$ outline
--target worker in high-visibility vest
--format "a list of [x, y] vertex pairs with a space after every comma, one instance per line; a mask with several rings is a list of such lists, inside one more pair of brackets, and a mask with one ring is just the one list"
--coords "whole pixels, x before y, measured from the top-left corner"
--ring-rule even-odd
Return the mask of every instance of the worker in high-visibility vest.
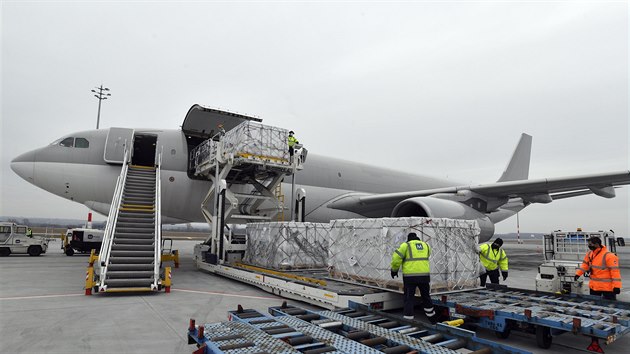
[[504, 250], [502, 249], [503, 241], [501, 238], [497, 238], [493, 243], [487, 243], [481, 244], [478, 248], [479, 255], [481, 263], [486, 270], [480, 276], [481, 286], [485, 286], [487, 278], [490, 277], [491, 284], [499, 284], [499, 268], [504, 281], [508, 278], [508, 258]]
[[32, 230], [29, 226], [29, 228], [27, 228], [26, 235], [28, 237], [32, 237], [33, 235]]
[[294, 137], [294, 133], [293, 131], [289, 131], [288, 141], [289, 151], [290, 156], [292, 157], [294, 153], [294, 146], [295, 144], [299, 144], [299, 141]]
[[620, 293], [622, 285], [618, 258], [616, 254], [609, 252], [605, 246], [603, 246], [600, 238], [595, 236], [588, 239], [588, 247], [590, 251], [586, 253], [583, 262], [577, 271], [574, 278], [576, 282], [585, 272], [590, 272], [590, 277], [589, 286], [591, 295], [603, 296], [604, 299], [612, 300], [616, 300], [616, 295]]
[[431, 251], [429, 245], [419, 239], [415, 233], [409, 233], [407, 237], [407, 242], [401, 244], [399, 248], [393, 253], [391, 263], [391, 275], [392, 279], [398, 276], [399, 269], [402, 264], [404, 296], [404, 319], [414, 319], [414, 307], [416, 288], [420, 288], [423, 309], [428, 319], [433, 323], [437, 323], [437, 316], [430, 298], [430, 268], [429, 259]]

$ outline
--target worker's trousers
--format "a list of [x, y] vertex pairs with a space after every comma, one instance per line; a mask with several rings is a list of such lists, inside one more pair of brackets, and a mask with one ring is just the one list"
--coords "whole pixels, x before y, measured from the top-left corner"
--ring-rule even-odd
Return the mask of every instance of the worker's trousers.
[[614, 292], [608, 291], [598, 291], [591, 289], [589, 289], [590, 295], [601, 296], [603, 296], [604, 299], [609, 300], [616, 300], [616, 295]]
[[433, 322], [437, 317], [436, 313], [432, 304], [430, 296], [430, 285], [428, 276], [417, 276], [415, 277], [403, 277], [404, 291], [404, 316], [414, 316], [415, 295], [416, 287], [420, 289], [423, 310], [428, 319]]
[[492, 284], [499, 284], [499, 277], [500, 273], [499, 272], [499, 268], [498, 268], [494, 270], [489, 270], [488, 269], [486, 273], [480, 275], [480, 284], [483, 288], [486, 284], [487, 277], [490, 277], [490, 280]]

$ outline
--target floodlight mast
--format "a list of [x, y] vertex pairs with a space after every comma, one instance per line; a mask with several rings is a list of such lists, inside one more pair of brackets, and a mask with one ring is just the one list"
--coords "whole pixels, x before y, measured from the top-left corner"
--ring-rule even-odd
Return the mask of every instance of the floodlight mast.
[[102, 84], [98, 87], [94, 87], [96, 88], [90, 91], [96, 94], [93, 95], [99, 100], [98, 107], [97, 120], [96, 129], [99, 129], [100, 119], [101, 104], [102, 100], [105, 100], [112, 95], [107, 91], [111, 90], [105, 86], [104, 88]]

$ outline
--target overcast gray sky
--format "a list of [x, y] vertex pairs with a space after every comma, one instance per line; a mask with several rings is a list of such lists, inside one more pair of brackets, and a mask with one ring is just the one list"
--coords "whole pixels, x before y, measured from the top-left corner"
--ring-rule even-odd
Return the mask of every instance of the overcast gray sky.
[[[626, 1], [565, 2], [527, 1], [344, 2], [241, 2], [1, 1], [2, 58], [1, 117], [1, 216], [84, 218], [87, 208], [43, 191], [18, 177], [8, 166], [13, 157], [46, 144], [67, 133], [95, 128], [97, 101], [89, 91], [103, 82], [113, 94], [102, 107], [101, 126], [177, 128], [191, 105], [196, 103], [257, 115], [269, 124], [293, 129], [309, 151], [462, 182], [488, 183], [498, 180], [522, 132], [534, 136], [530, 179], [628, 170], [628, 5]], [[628, 236], [630, 192], [625, 188], [612, 200], [589, 196], [530, 206], [521, 215], [521, 231], [544, 232], [560, 228], [613, 229]], [[497, 225], [497, 232], [516, 231], [515, 217]]]

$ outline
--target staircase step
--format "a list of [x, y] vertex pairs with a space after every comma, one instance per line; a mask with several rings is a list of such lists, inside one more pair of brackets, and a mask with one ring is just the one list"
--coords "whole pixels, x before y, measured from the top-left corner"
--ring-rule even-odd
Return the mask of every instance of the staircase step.
[[[136, 228], [140, 227], [145, 228], [151, 228], [151, 230], [155, 230], [155, 225], [152, 221], [149, 223], [141, 223], [133, 222], [129, 223], [125, 222], [118, 222], [118, 226], [117, 229], [120, 228]], [[150, 233], [152, 232], [148, 232], [146, 233]]]
[[146, 192], [128, 191], [124, 191], [122, 196], [129, 197], [148, 198], [153, 198], [155, 197], [155, 193], [153, 192]]
[[126, 190], [145, 191], [149, 191], [154, 192], [155, 190], [155, 185], [151, 184], [147, 184], [141, 183], [143, 184], [132, 182], [128, 184], [127, 183], [124, 189], [126, 192]]
[[112, 271], [151, 271], [155, 268], [153, 263], [148, 263], [146, 264], [111, 264], [106, 268], [108, 269], [107, 273], [108, 273]]
[[116, 244], [120, 245], [124, 244], [135, 245], [151, 245], [151, 247], [154, 243], [154, 239], [152, 238], [147, 238], [143, 239], [139, 238], [122, 238], [118, 237], [120, 238], [114, 238], [114, 239], [113, 243]]
[[154, 181], [150, 181], [148, 182], [144, 181], [128, 180], [125, 185], [125, 189], [132, 188], [150, 190], [155, 190], [155, 183]]
[[155, 168], [151, 169], [147, 169], [130, 167], [129, 170], [129, 172], [134, 173], [147, 174], [151, 174], [151, 173], [155, 174]]
[[153, 264], [154, 260], [154, 256], [148, 257], [136, 257], [116, 256], [110, 256], [110, 265], [115, 264], [119, 265], [130, 264]]
[[104, 282], [109, 288], [126, 287], [150, 287], [154, 281], [153, 277], [149, 278], [142, 278], [120, 279], [105, 279]]
[[155, 201], [155, 199], [153, 196], [149, 197], [131, 197], [123, 195], [122, 202], [122, 204], [138, 204], [149, 205], [153, 205]]
[[113, 279], [128, 278], [126, 279], [141, 278], [149, 279], [153, 278], [154, 272], [152, 271], [141, 271], [137, 270], [119, 271], [112, 271], [111, 269], [106, 272], [107, 279]]
[[110, 254], [110, 258], [113, 257], [141, 257], [139, 258], [146, 257], [153, 257], [154, 253], [154, 251], [153, 250], [149, 251], [129, 251], [111, 250]]
[[116, 232], [114, 236], [114, 240], [123, 239], [149, 239], [154, 240], [156, 236], [152, 233], [147, 233], [143, 234], [139, 233], [128, 233]]
[[148, 234], [152, 234], [155, 230], [155, 228], [149, 228], [142, 226], [138, 226], [140, 227], [116, 227], [115, 233], [135, 233]]
[[116, 243], [116, 242], [111, 246], [111, 251], [143, 251], [154, 252], [155, 248], [153, 244], [134, 244]]
[[127, 175], [126, 181], [129, 182], [145, 182], [151, 184], [155, 182], [155, 176], [149, 176], [131, 175]]
[[155, 175], [157, 171], [153, 170], [149, 170], [133, 169], [129, 169], [128, 172], [129, 173], [137, 175]]
[[119, 214], [118, 221], [118, 225], [121, 225], [122, 223], [126, 223], [147, 224], [153, 224], [154, 220], [154, 217], [150, 215], [142, 215], [145, 217], [121, 217]]
[[148, 213], [145, 211], [140, 212], [136, 211], [122, 210], [119, 213], [118, 218], [122, 217], [141, 218], [153, 217], [153, 213]]

